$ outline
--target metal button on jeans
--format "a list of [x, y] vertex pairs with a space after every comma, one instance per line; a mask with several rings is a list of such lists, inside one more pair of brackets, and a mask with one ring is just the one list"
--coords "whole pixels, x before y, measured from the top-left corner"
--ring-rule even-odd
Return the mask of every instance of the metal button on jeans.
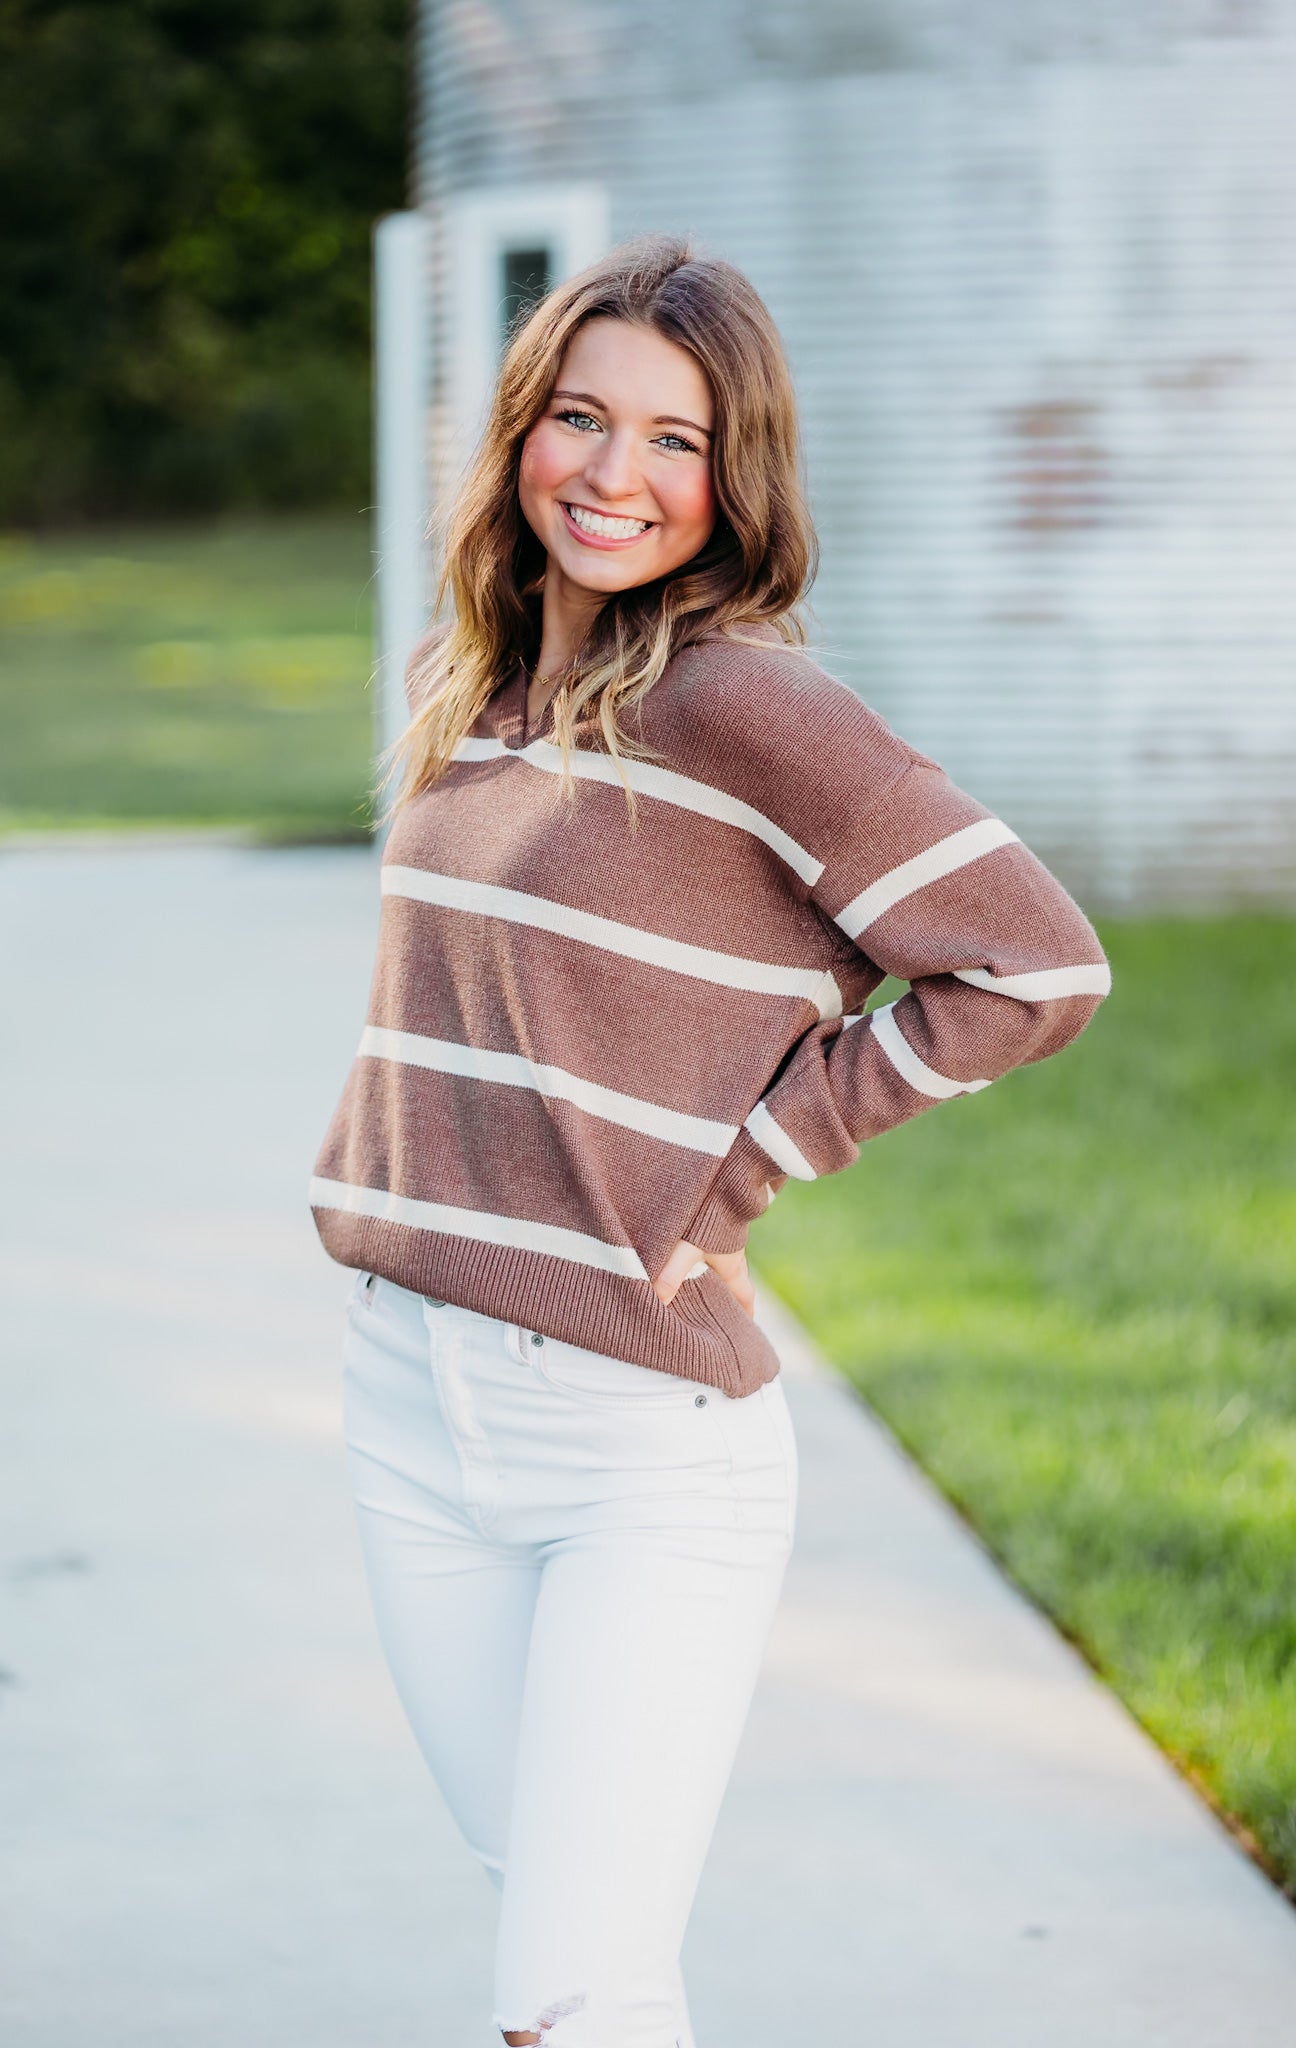
[[704, 1394], [700, 1394], [695, 1397], [695, 1406], [701, 1407], [707, 1404], [707, 1396]]
[[544, 1337], [538, 1333], [532, 1333], [530, 1337], [530, 1343], [534, 1346], [542, 1346], [544, 1342]]

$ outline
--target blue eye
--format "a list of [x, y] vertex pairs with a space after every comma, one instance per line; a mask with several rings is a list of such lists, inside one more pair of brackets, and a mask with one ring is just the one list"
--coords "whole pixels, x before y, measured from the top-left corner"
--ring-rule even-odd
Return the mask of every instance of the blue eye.
[[[602, 431], [602, 425], [596, 416], [577, 408], [564, 408], [553, 416], [559, 421], [572, 426], [576, 432]], [[666, 448], [666, 452], [683, 452], [696, 454], [701, 452], [697, 445], [682, 435], [673, 431], [657, 436], [655, 445]]]

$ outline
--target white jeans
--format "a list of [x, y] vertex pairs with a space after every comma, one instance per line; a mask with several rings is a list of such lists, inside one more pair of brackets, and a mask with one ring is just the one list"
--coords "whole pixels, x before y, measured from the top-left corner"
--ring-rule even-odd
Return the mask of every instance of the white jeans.
[[683, 1936], [757, 1678], [794, 1535], [799, 1457], [780, 1378], [741, 1399], [430, 1299], [363, 1272], [350, 1296], [344, 1372], [345, 1434], [368, 1580], [384, 1650], [413, 1732], [459, 1827], [501, 1893], [492, 2020], [503, 2031], [539, 2030], [546, 2048], [695, 2048], [678, 1961]]

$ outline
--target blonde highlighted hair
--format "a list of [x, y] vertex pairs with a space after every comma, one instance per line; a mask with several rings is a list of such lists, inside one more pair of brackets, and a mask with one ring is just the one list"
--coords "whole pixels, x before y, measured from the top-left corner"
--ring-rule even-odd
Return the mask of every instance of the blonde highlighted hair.
[[802, 486], [795, 397], [780, 338], [765, 305], [743, 274], [723, 260], [695, 255], [686, 239], [653, 235], [625, 243], [542, 299], [509, 340], [481, 443], [448, 517], [434, 618], [451, 602], [451, 617], [422, 641], [408, 672], [413, 719], [392, 750], [380, 792], [404, 762], [403, 781], [384, 820], [439, 778], [494, 691], [539, 651], [545, 552], [520, 511], [518, 480], [524, 438], [546, 411], [571, 337], [589, 320], [606, 316], [647, 327], [692, 353], [708, 379], [716, 408], [712, 466], [718, 517], [702, 551], [668, 576], [607, 596], [553, 695], [554, 726], [569, 794], [575, 791], [568, 761], [582, 718], [597, 724], [603, 746], [620, 768], [622, 754], [645, 755], [618, 727], [618, 712], [639, 702], [681, 648], [716, 632], [741, 640], [744, 627], [772, 628], [789, 648], [806, 643], [798, 607], [816, 571], [817, 545]]

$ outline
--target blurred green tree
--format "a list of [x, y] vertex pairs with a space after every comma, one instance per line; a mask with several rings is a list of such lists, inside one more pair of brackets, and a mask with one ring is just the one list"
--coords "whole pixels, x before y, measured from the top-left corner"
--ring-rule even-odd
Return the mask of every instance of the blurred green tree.
[[0, 511], [0, 523], [36, 526], [174, 512], [366, 502], [369, 472], [370, 229], [375, 216], [406, 203], [409, 0], [0, 0]]

